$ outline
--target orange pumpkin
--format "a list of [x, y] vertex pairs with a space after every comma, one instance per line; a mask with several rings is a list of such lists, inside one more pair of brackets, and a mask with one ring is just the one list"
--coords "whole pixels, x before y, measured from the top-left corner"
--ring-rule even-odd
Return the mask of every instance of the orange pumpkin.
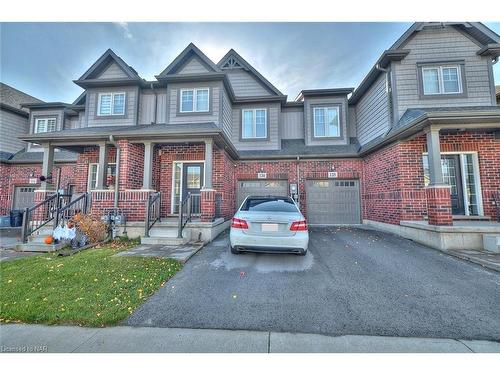
[[45, 244], [49, 245], [53, 243], [54, 242], [54, 238], [51, 236], [47, 236], [44, 240]]

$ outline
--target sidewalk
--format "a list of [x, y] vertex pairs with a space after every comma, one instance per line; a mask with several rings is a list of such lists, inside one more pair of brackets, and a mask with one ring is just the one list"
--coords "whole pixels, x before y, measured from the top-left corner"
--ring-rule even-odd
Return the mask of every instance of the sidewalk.
[[0, 326], [0, 352], [157, 352], [244, 352], [267, 353], [302, 352], [335, 352], [339, 353], [352, 352], [427, 352], [467, 353], [474, 352], [491, 352], [500, 353], [500, 342], [445, 339], [368, 336], [328, 336], [313, 334], [300, 334], [271, 332], [165, 328], [135, 327], [85, 328], [70, 326], [56, 326], [4, 324]]

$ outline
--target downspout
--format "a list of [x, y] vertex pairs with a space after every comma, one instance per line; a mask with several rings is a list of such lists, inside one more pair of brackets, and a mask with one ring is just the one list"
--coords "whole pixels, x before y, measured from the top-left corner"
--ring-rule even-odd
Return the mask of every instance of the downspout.
[[300, 167], [299, 169], [300, 156], [297, 156], [296, 168], [297, 184], [297, 202], [300, 209]]
[[118, 208], [118, 197], [119, 187], [120, 165], [120, 161], [121, 149], [114, 139], [113, 135], [109, 135], [109, 141], [116, 149], [116, 162], [115, 171], [116, 169], [115, 176], [115, 182], [114, 201], [114, 208]]
[[[389, 113], [390, 115], [390, 123], [392, 124], [394, 121], [393, 105], [392, 96], [392, 84], [390, 72], [390, 69], [383, 68], [378, 64], [376, 64], [375, 68], [380, 71], [386, 74], [387, 89]], [[390, 131], [390, 127], [389, 130], [387, 131]]]

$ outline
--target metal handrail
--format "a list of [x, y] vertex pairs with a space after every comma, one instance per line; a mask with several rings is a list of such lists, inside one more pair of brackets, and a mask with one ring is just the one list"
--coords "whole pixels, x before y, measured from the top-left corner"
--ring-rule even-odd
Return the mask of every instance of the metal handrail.
[[[192, 194], [188, 193], [186, 198], [182, 201], [180, 201], [179, 205], [178, 228], [178, 233], [177, 237], [182, 239], [182, 232], [187, 223], [191, 220], [192, 212]], [[184, 220], [184, 209], [186, 209], [186, 217]]]
[[149, 233], [154, 224], [161, 221], [160, 215], [161, 209], [161, 195], [160, 191], [155, 193], [151, 193], [148, 197], [146, 208], [145, 227], [145, 237], [149, 237]]
[[82, 213], [84, 214], [88, 213], [89, 204], [90, 200], [90, 193], [84, 193], [74, 200], [69, 202], [69, 203], [62, 207], [57, 209], [54, 222], [54, 230], [60, 223], [63, 224], [74, 216], [78, 213]]
[[30, 235], [44, 226], [53, 220], [57, 213], [62, 203], [64, 198], [71, 197], [71, 195], [57, 193], [47, 197], [44, 201], [38, 203], [31, 207], [28, 207], [24, 210], [21, 236], [22, 243], [26, 243]]

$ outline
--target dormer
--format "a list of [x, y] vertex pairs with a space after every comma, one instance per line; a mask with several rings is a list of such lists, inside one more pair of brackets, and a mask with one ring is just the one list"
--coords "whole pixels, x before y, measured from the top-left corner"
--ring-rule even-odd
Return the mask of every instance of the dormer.
[[236, 52], [235, 50], [231, 49], [219, 62], [217, 65], [227, 76], [235, 96], [236, 100], [243, 98], [252, 98], [283, 97], [285, 96], [261, 74]]
[[80, 115], [80, 121], [84, 122], [82, 126], [87, 127], [117, 125], [137, 125], [138, 101], [140, 87], [145, 85], [145, 81], [140, 77], [136, 71], [110, 49], [108, 49], [79, 79], [74, 81], [78, 85], [87, 90], [75, 101], [74, 105], [78, 106], [85, 105], [84, 112], [84, 116]]

